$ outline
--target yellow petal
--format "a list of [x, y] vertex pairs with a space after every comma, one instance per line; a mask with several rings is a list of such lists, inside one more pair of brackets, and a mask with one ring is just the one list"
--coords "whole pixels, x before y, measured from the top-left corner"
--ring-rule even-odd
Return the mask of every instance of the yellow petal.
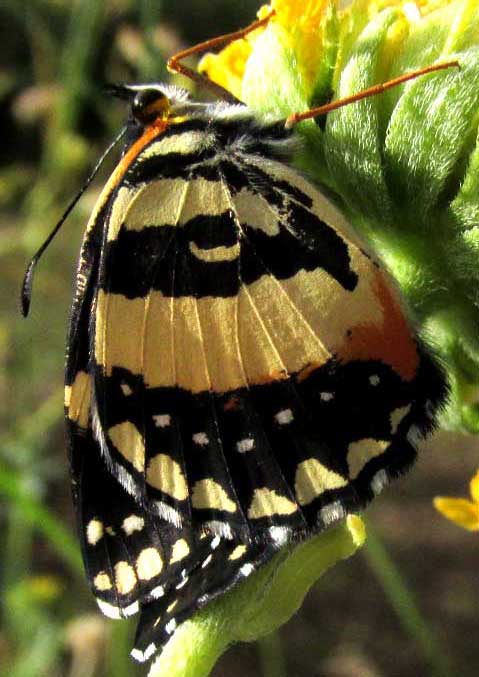
[[470, 483], [470, 493], [472, 498], [475, 503], [479, 505], [479, 470], [478, 470], [471, 480]]
[[246, 62], [251, 54], [252, 48], [250, 42], [244, 38], [231, 43], [217, 54], [207, 53], [200, 61], [198, 68], [199, 72], [206, 73], [209, 79], [231, 92], [237, 99], [242, 100], [242, 81]]
[[323, 34], [328, 11], [331, 5], [330, 0], [305, 0], [301, 2], [294, 0], [272, 0], [271, 7], [275, 10], [276, 14], [270, 23], [271, 27], [277, 34], [277, 39], [294, 51], [298, 69], [305, 81], [307, 88], [311, 88], [314, 84], [323, 54]]
[[323, 17], [328, 0], [303, 0], [303, 2], [297, 2], [297, 0], [272, 0], [271, 7], [275, 10], [278, 21], [287, 29], [298, 28], [305, 33], [314, 33], [319, 27]]
[[479, 506], [466, 499], [461, 499], [445, 497], [436, 497], [434, 500], [434, 506], [441, 514], [458, 525], [470, 531], [479, 531]]
[[267, 24], [246, 35], [245, 38], [232, 42], [217, 54], [206, 54], [201, 60], [197, 70], [207, 74], [209, 78], [229, 91], [242, 101], [242, 83], [248, 59], [255, 48], [258, 38], [266, 31], [271, 32], [277, 42], [293, 51], [299, 72], [309, 88], [313, 86], [323, 51], [323, 38], [324, 26], [332, 0], [306, 0], [300, 3], [295, 0], [272, 0], [270, 6], [264, 4], [257, 13], [258, 19], [262, 19], [274, 10], [275, 14]]
[[[258, 36], [265, 30], [264, 26], [249, 33], [243, 38], [234, 41], [228, 44], [218, 54], [207, 53], [202, 57], [198, 65], [198, 71], [207, 75], [209, 79], [218, 84], [230, 92], [238, 99], [242, 101], [242, 82], [244, 75], [246, 63], [251, 53]], [[267, 5], [263, 5], [257, 12], [257, 18], [262, 19], [271, 13], [271, 7]]]

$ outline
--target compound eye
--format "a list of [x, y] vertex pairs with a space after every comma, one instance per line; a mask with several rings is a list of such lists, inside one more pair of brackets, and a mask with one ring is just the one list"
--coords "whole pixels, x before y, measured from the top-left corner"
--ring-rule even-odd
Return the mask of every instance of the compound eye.
[[158, 118], [166, 119], [170, 112], [170, 107], [168, 98], [163, 93], [156, 89], [146, 89], [138, 91], [132, 102], [131, 107], [132, 114], [140, 123], [145, 124], [151, 123]]

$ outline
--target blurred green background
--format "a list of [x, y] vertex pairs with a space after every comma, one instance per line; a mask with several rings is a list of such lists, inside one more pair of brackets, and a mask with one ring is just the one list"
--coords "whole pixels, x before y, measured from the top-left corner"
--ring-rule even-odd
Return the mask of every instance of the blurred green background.
[[[62, 372], [65, 334], [76, 258], [83, 228], [102, 185], [115, 161], [115, 152], [74, 211], [37, 269], [30, 320], [20, 317], [19, 292], [25, 266], [83, 182], [101, 152], [121, 127], [125, 112], [121, 104], [101, 94], [104, 82], [166, 79], [164, 59], [184, 46], [245, 25], [252, 19], [259, 4], [252, 0], [236, 3], [223, 0], [27, 0], [2, 0], [0, 7], [0, 207], [1, 304], [0, 311], [0, 518], [2, 541], [0, 552], [0, 676], [118, 677], [147, 674], [146, 667], [138, 667], [128, 658], [135, 622], [112, 622], [100, 616], [84, 578], [76, 536], [62, 426]], [[301, 611], [279, 634], [258, 644], [234, 647], [220, 660], [214, 677], [286, 676], [365, 677], [424, 675], [477, 675], [479, 660], [478, 538], [446, 522], [433, 509], [431, 501], [436, 494], [467, 495], [467, 483], [478, 465], [478, 438], [440, 433], [425, 446], [417, 468], [378, 499], [367, 515], [371, 536], [363, 552], [332, 570], [309, 595]]]

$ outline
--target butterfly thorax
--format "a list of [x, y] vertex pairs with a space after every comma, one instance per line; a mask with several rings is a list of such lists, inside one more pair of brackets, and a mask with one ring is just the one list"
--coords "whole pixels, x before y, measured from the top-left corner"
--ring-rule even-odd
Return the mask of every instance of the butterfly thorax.
[[163, 130], [174, 126], [173, 134], [188, 129], [208, 132], [205, 141], [212, 141], [212, 137], [216, 136], [215, 145], [218, 149], [232, 147], [246, 153], [258, 153], [264, 156], [289, 161], [299, 142], [291, 130], [285, 128], [284, 121], [267, 114], [261, 117], [242, 103], [232, 104], [224, 101], [206, 102], [194, 102], [187, 91], [173, 86], [155, 83], [143, 85], [120, 85], [111, 90], [115, 95], [128, 101], [130, 106], [130, 112], [127, 123], [127, 140], [123, 150], [123, 154], [139, 138], [143, 135], [148, 127], [156, 127]]

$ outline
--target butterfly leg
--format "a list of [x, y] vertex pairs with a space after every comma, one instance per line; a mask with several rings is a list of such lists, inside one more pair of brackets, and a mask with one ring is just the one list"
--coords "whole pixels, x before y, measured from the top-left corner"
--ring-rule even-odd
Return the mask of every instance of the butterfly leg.
[[457, 60], [453, 61], [438, 63], [402, 75], [398, 77], [385, 82], [374, 85], [351, 96], [342, 98], [319, 107], [316, 107], [301, 113], [296, 112], [289, 115], [285, 122], [285, 126], [288, 130], [299, 122], [319, 116], [324, 115], [332, 111], [360, 100], [374, 96], [403, 83], [429, 73], [454, 67], [459, 68], [460, 66]]

